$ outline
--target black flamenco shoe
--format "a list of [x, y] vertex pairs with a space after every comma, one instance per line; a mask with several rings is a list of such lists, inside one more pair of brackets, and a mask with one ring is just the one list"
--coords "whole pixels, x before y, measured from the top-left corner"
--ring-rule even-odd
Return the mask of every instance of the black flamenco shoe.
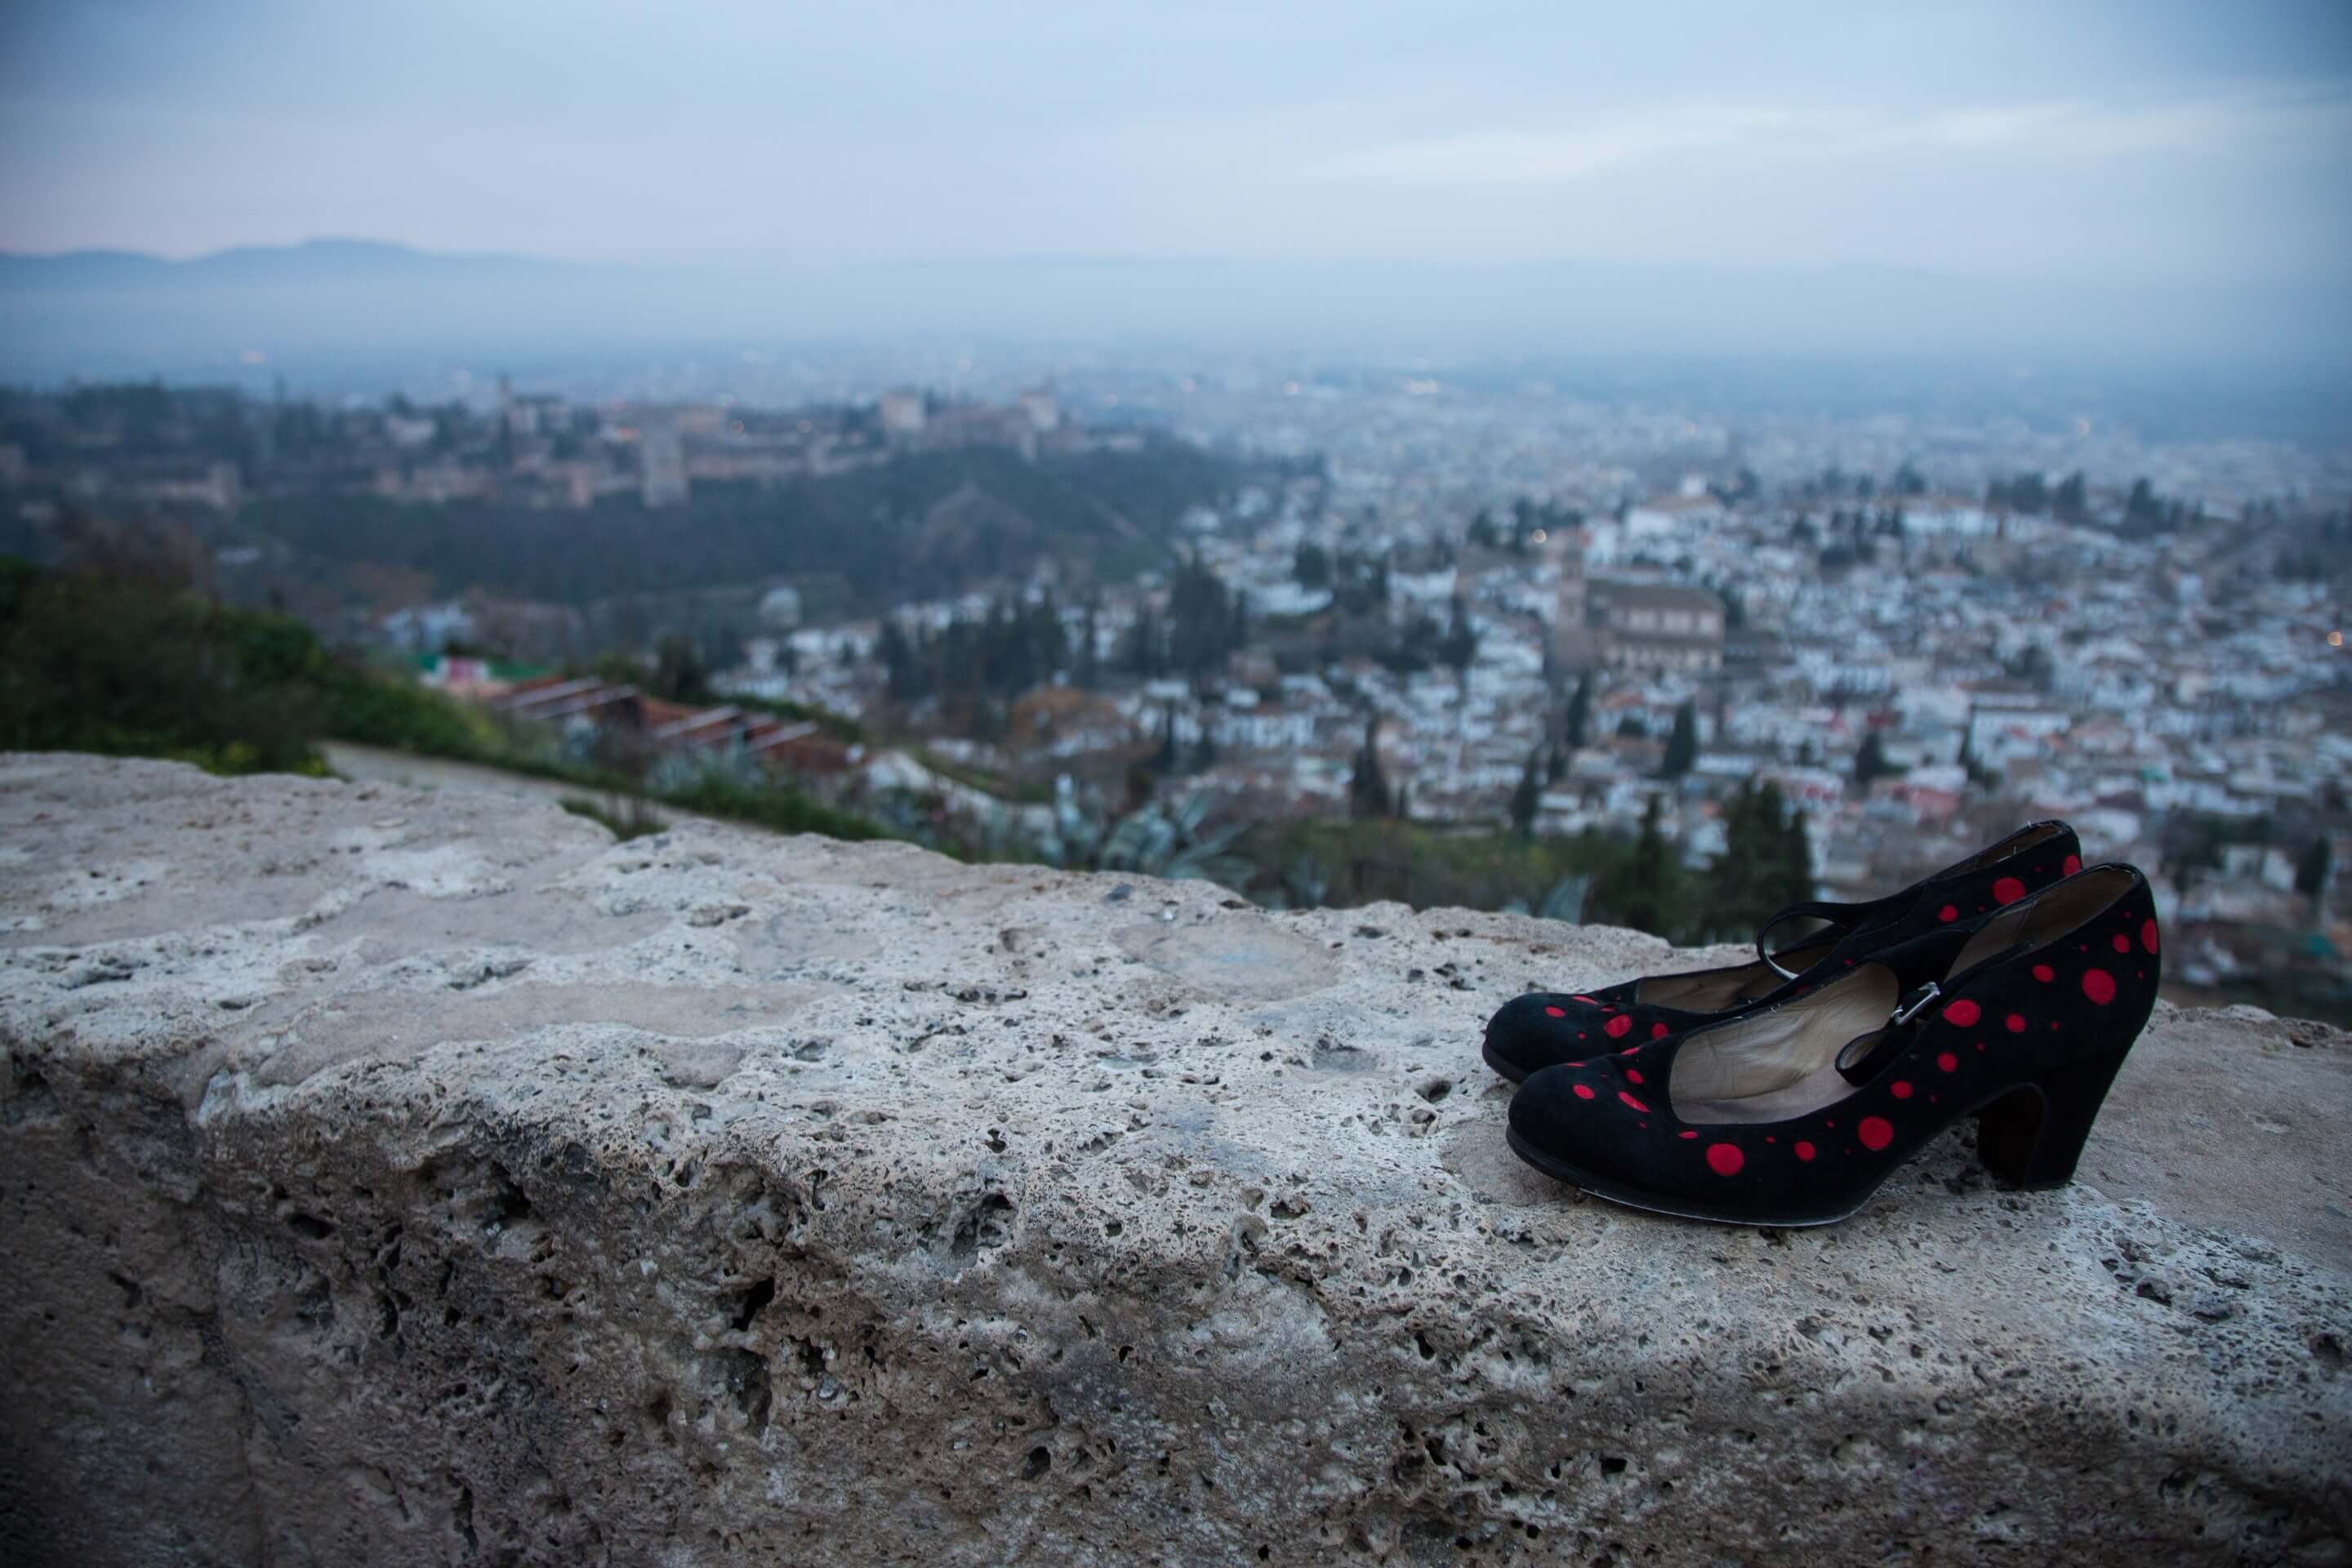
[[1979, 1123], [1979, 1156], [2000, 1184], [2028, 1189], [2069, 1182], [2108, 1087], [2150, 1014], [2159, 984], [2158, 931], [2146, 879], [2130, 866], [2100, 866], [1979, 919], [1916, 940], [1900, 962], [1913, 968], [1943, 961], [1944, 977], [1905, 994], [1893, 953], [1875, 956], [1800, 998], [1596, 1059], [1549, 1068], [1530, 1077], [1510, 1103], [1508, 1143], [1522, 1159], [1551, 1176], [1625, 1205], [1722, 1223], [1787, 1226], [1830, 1224], [1853, 1215], [1894, 1171], [1952, 1122], [1973, 1114]]
[[[2072, 826], [2055, 820], [2040, 822], [1898, 892], [1864, 903], [1807, 902], [1790, 906], [1773, 916], [1757, 934], [1758, 961], [1731, 967], [1640, 978], [1587, 994], [1529, 993], [1507, 1003], [1487, 1023], [1482, 1054], [1487, 1065], [1515, 1083], [1547, 1067], [1583, 1059], [1785, 1002], [1829, 981], [1873, 952], [2009, 905], [2081, 869], [2079, 843]], [[1830, 927], [1795, 948], [1767, 953], [1764, 938], [1786, 921], [1807, 918], [1827, 921]]]

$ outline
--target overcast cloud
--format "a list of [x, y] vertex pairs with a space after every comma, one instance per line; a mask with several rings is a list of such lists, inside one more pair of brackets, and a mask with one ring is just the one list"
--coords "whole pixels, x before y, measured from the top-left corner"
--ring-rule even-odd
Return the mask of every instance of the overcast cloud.
[[330, 235], [602, 260], [909, 259], [1024, 256], [1588, 258], [1615, 262], [1927, 266], [1984, 278], [2254, 282], [2344, 276], [2352, 253], [2352, 5], [1732, 5], [1076, 4], [792, 5], [426, 0], [393, 5], [80, 0], [8, 6], [0, 47], [0, 247], [42, 250], [107, 245], [178, 254]]

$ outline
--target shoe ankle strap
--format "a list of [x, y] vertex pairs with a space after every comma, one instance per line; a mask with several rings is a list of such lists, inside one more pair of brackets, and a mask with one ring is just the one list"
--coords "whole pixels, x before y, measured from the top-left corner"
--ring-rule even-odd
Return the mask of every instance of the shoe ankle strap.
[[1820, 920], [1838, 928], [1843, 936], [1856, 921], [1856, 906], [1816, 901], [1789, 904], [1768, 919], [1757, 931], [1755, 948], [1759, 959], [1783, 980], [1794, 980], [1798, 974], [1780, 964], [1766, 945], [1766, 939], [1773, 929], [1790, 920], [1807, 918]]

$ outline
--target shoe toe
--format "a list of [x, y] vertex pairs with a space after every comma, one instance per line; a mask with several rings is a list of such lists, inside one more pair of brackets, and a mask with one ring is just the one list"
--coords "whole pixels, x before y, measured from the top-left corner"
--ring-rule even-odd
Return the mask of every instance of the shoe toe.
[[1675, 1161], [1696, 1145], [1680, 1142], [1681, 1133], [1658, 1109], [1654, 1090], [1645, 1086], [1645, 1075], [1627, 1072], [1614, 1058], [1549, 1068], [1528, 1077], [1512, 1098], [1507, 1112], [1512, 1144], [1522, 1158], [1551, 1176], [1592, 1191], [1597, 1184], [1612, 1195], [1653, 1189]]
[[1484, 1054], [1488, 1062], [1508, 1078], [1517, 1082], [1546, 1068], [1601, 1054], [1607, 1048], [1598, 1032], [1606, 1015], [1601, 1005], [1564, 994], [1535, 993], [1517, 997], [1496, 1011], [1486, 1026]]
[[1578, 1079], [1565, 1071], [1544, 1069], [1529, 1076], [1510, 1101], [1507, 1114], [1511, 1131], [1520, 1139], [1555, 1155], [1565, 1154], [1576, 1146], [1579, 1121], [1590, 1116], [1589, 1110], [1573, 1096], [1572, 1084]]

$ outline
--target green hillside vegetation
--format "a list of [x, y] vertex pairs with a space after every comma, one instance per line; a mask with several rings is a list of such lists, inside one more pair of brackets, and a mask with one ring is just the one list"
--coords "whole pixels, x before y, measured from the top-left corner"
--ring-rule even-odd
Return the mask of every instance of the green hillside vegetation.
[[1101, 452], [1033, 463], [995, 448], [928, 454], [765, 489], [747, 484], [698, 484], [687, 506], [656, 513], [624, 497], [582, 510], [554, 510], [490, 502], [409, 503], [351, 495], [257, 499], [239, 514], [236, 531], [252, 542], [290, 550], [299, 574], [328, 583], [357, 564], [421, 573], [437, 595], [478, 587], [498, 595], [579, 605], [786, 575], [839, 583], [846, 611], [880, 609], [1024, 571], [1042, 558], [1059, 559], [1076, 577], [1122, 578], [1164, 561], [1172, 527], [1187, 509], [1229, 495], [1251, 472], [1237, 462], [1185, 444], [1154, 440], [1137, 452]]
[[[1664, 837], [1654, 804], [1637, 836], [1624, 839], [1589, 830], [1576, 836], [1526, 837], [1515, 832], [1410, 823], [1388, 816], [1261, 824], [1243, 836], [1235, 848], [1250, 868], [1244, 891], [1261, 901], [1347, 907], [1390, 900], [1417, 908], [1515, 909], [1591, 923], [1622, 924], [1682, 943], [1747, 941], [1780, 908], [1813, 897], [1804, 821], [1769, 784], [1739, 791], [1726, 808], [1727, 847], [1702, 871], [1685, 867], [1679, 847]], [[1783, 946], [1803, 935], [1802, 925], [1774, 933]]]
[[290, 618], [213, 605], [161, 576], [48, 571], [0, 558], [0, 745], [24, 750], [68, 750], [181, 759], [216, 773], [323, 772], [315, 743], [325, 734], [468, 761], [497, 761], [503, 742], [486, 717], [417, 687], [332, 658], [308, 629]]
[[[505, 726], [486, 712], [416, 684], [401, 670], [381, 671], [330, 652], [306, 626], [289, 617], [212, 605], [161, 574], [50, 571], [0, 557], [0, 749], [161, 757], [190, 763], [216, 773], [327, 773], [318, 743], [332, 738], [531, 773], [619, 798], [647, 795], [626, 776], [560, 760], [543, 735]], [[758, 787], [718, 778], [700, 778], [651, 798], [684, 809], [774, 828], [851, 839], [889, 837], [883, 828], [782, 785]]]

